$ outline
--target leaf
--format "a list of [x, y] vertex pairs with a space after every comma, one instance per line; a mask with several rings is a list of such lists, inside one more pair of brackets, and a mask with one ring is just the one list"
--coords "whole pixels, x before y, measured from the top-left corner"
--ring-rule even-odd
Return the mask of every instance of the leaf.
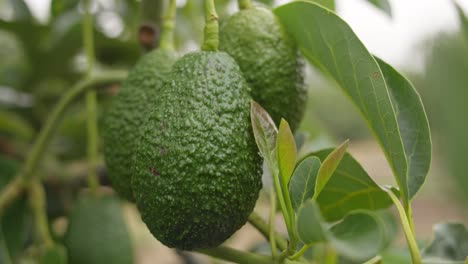
[[432, 145], [429, 125], [422, 101], [418, 93], [411, 83], [391, 66], [379, 58], [375, 57], [381, 69], [389, 90], [390, 96], [396, 112], [400, 132], [404, 145], [405, 152], [407, 159], [408, 169], [408, 173], [411, 177], [408, 183], [410, 197], [414, 197], [424, 182], [430, 167]]
[[453, 1], [452, 1], [456, 9], [458, 15], [462, 30], [463, 30], [465, 37], [465, 38], [468, 42], [468, 18], [465, 14], [463, 10], [457, 2]]
[[321, 217], [319, 209], [316, 203], [311, 200], [306, 201], [299, 210], [297, 220], [297, 233], [302, 242], [308, 245], [321, 242], [327, 242], [331, 243], [339, 254], [354, 261], [365, 261], [375, 256], [381, 249], [383, 242], [383, 233], [382, 224], [379, 218], [370, 212], [362, 210], [351, 212], [340, 222], [334, 225], [329, 229], [326, 228], [326, 224]]
[[[28, 203], [26, 195], [22, 195], [7, 208], [0, 219], [0, 260], [10, 259], [12, 263], [17, 263], [18, 260], [28, 237], [30, 218]], [[19, 163], [6, 157], [0, 156], [0, 192], [13, 178], [19, 168]]]
[[[373, 211], [386, 208], [393, 204], [392, 200], [388, 197], [387, 193], [380, 188], [372, 179], [357, 161], [348, 153], [346, 153], [330, 179], [318, 197], [316, 201], [320, 205], [322, 214], [327, 221], [335, 221], [343, 218], [348, 212], [359, 209], [364, 209]], [[310, 154], [312, 156], [316, 156], [323, 161], [334, 149], [326, 149]]]
[[25, 120], [20, 116], [11, 111], [0, 110], [0, 133], [4, 133], [17, 138], [27, 141], [31, 140], [34, 134], [34, 130], [32, 126]]
[[303, 203], [298, 212], [297, 217], [297, 232], [300, 239], [304, 244], [309, 245], [315, 243], [324, 242], [328, 241], [328, 238], [330, 235], [324, 225], [324, 221], [321, 216], [320, 211], [316, 203], [311, 200], [306, 201], [308, 202]]
[[390, 4], [388, 0], [366, 0], [370, 3], [384, 12], [389, 16], [391, 17], [392, 15], [392, 9]]
[[13, 19], [16, 20], [23, 20], [27, 21], [31, 20], [32, 16], [28, 6], [25, 2], [24, 0], [9, 0], [8, 3], [10, 4], [13, 11]]
[[367, 211], [355, 211], [350, 213], [340, 222], [332, 227], [330, 230], [333, 235], [332, 243], [340, 254], [354, 261], [365, 261], [375, 256], [379, 252], [382, 247], [383, 241], [383, 233], [382, 224], [377, 216]]
[[434, 237], [432, 241], [422, 252], [423, 257], [428, 258], [437, 258], [445, 260], [459, 261], [463, 261], [467, 258], [468, 254], [468, 231], [464, 225], [459, 223], [441, 223], [434, 226]]
[[276, 146], [276, 150], [278, 165], [283, 185], [287, 186], [295, 167], [296, 163], [296, 159], [297, 151], [294, 137], [287, 121], [283, 119], [281, 119], [279, 131], [277, 135]]
[[270, 168], [275, 168], [277, 163], [275, 152], [276, 144], [276, 140], [278, 132], [276, 127], [273, 121], [268, 113], [259, 104], [252, 100], [251, 105], [251, 122], [256, 143], [259, 149], [261, 155], [265, 160], [268, 164]]
[[296, 168], [291, 178], [289, 185], [289, 189], [293, 208], [295, 211], [306, 201], [312, 198], [314, 193], [315, 187], [315, 183], [319, 169], [320, 169], [321, 163], [319, 158], [310, 156], [300, 162]]
[[335, 11], [336, 7], [335, 2], [335, 0], [307, 0], [305, 1], [314, 2], [323, 6], [331, 10], [331, 11]]
[[76, 7], [79, 2], [79, 0], [52, 0], [50, 7], [51, 9], [51, 15], [55, 17], [64, 12]]
[[56, 244], [51, 247], [44, 250], [46, 251], [41, 255], [39, 262], [39, 264], [66, 264], [67, 262], [67, 257], [66, 248], [60, 244]]
[[324, 159], [320, 168], [317, 176], [315, 188], [314, 195], [312, 199], [317, 200], [315, 199], [319, 196], [323, 189], [330, 179], [341, 161], [347, 149], [349, 144], [349, 140], [347, 140], [339, 146], [334, 150]]
[[[381, 70], [376, 61], [347, 24], [335, 14], [315, 4], [301, 1], [296, 1], [276, 8], [275, 12], [288, 32], [293, 36], [302, 52], [309, 61], [315, 64], [318, 68], [331, 77], [339, 84], [359, 110], [374, 133], [388, 160], [398, 183], [405, 203], [408, 203], [423, 178], [419, 175], [408, 174], [409, 171], [415, 171], [414, 167], [409, 169], [407, 159], [411, 159], [409, 164], [416, 167], [431, 163], [426, 153], [415, 152], [411, 158], [406, 157], [405, 145], [415, 145], [410, 143], [412, 139], [419, 139], [413, 135], [419, 131], [409, 131], [405, 125], [413, 122], [420, 123], [420, 120], [407, 120], [400, 126], [406, 131], [400, 131], [399, 124], [403, 118], [418, 116], [420, 114], [400, 116], [396, 112]], [[425, 113], [416, 95], [404, 102], [414, 107], [416, 112]], [[403, 89], [409, 89], [410, 84], [402, 83]], [[400, 100], [401, 96], [392, 95], [394, 100]], [[409, 184], [413, 188], [410, 194]], [[398, 106], [403, 104], [398, 101]], [[418, 102], [414, 102], [417, 98]], [[428, 142], [420, 138], [424, 142]]]

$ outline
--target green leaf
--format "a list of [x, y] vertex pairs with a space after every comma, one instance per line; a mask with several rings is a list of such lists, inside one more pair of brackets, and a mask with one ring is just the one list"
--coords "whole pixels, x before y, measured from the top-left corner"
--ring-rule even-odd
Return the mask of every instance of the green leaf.
[[64, 12], [76, 7], [79, 2], [79, 0], [52, 0], [50, 7], [51, 9], [51, 15], [55, 17]]
[[389, 16], [391, 17], [392, 15], [392, 11], [391, 6], [388, 0], [367, 0], [368, 2], [372, 4], [376, 7], [383, 11]]
[[314, 193], [315, 187], [315, 183], [319, 169], [320, 169], [321, 163], [319, 158], [310, 156], [300, 162], [294, 171], [289, 184], [289, 189], [293, 208], [295, 211], [306, 201], [312, 198]]
[[321, 217], [319, 209], [316, 203], [311, 200], [309, 200], [301, 206], [298, 213], [297, 222], [297, 233], [302, 242], [308, 245], [315, 243], [328, 242], [332, 245], [340, 255], [355, 261], [365, 261], [375, 256], [382, 248], [384, 235], [381, 220], [375, 215], [370, 212], [362, 210], [351, 212], [340, 222], [334, 225], [329, 229], [326, 228], [326, 224]]
[[4, 111], [0, 110], [0, 133], [4, 133], [11, 136], [27, 141], [31, 140], [34, 134], [34, 130], [30, 123], [25, 120], [20, 116], [12, 112], [7, 111], [3, 110]]
[[297, 150], [294, 137], [287, 121], [283, 119], [281, 119], [279, 130], [277, 135], [276, 146], [276, 150], [278, 165], [283, 185], [287, 186], [295, 167], [296, 163]]
[[315, 200], [319, 196], [323, 189], [330, 179], [341, 161], [349, 145], [349, 140], [347, 140], [339, 146], [334, 150], [324, 159], [320, 168], [318, 174], [316, 181], [315, 189], [313, 199]]
[[465, 37], [465, 38], [468, 42], [468, 18], [465, 14], [462, 8], [454, 1], [452, 1], [457, 11], [462, 30], [463, 30]]
[[396, 112], [401, 136], [403, 141], [408, 167], [408, 175], [410, 176], [408, 184], [410, 197], [414, 197], [424, 182], [430, 167], [432, 145], [428, 120], [424, 108], [421, 98], [409, 80], [403, 76], [391, 66], [382, 60], [376, 57], [376, 59], [381, 69], [389, 90], [390, 96]]
[[297, 216], [297, 221], [296, 225], [297, 227], [297, 232], [300, 239], [304, 244], [309, 245], [315, 243], [324, 242], [328, 241], [329, 236], [328, 231], [324, 225], [324, 221], [321, 216], [320, 211], [316, 203], [311, 200], [308, 200], [300, 206]]
[[51, 247], [44, 250], [46, 251], [41, 255], [39, 262], [39, 264], [66, 264], [67, 262], [67, 257], [66, 248], [60, 244], [56, 244]]
[[445, 260], [459, 261], [463, 261], [467, 258], [468, 254], [468, 231], [464, 225], [459, 223], [441, 223], [434, 226], [434, 236], [433, 240], [422, 252], [423, 258], [437, 258]]
[[32, 16], [28, 6], [25, 2], [24, 0], [9, 0], [8, 3], [10, 4], [13, 11], [13, 19], [16, 20], [31, 20]]
[[[9, 259], [13, 263], [17, 263], [28, 237], [30, 225], [30, 217], [27, 197], [23, 195], [8, 207], [0, 218], [0, 261]], [[1, 156], [0, 157], [0, 192], [13, 178], [18, 170], [20, 165], [17, 161]]]
[[[317, 203], [320, 205], [322, 214], [327, 221], [335, 221], [343, 218], [348, 212], [359, 209], [364, 209], [373, 211], [386, 208], [392, 205], [392, 200], [388, 197], [387, 193], [380, 188], [372, 179], [357, 161], [348, 153], [346, 153], [335, 171], [333, 175], [323, 189], [321, 194], [317, 198]], [[322, 160], [329, 156], [333, 149], [327, 149], [309, 154], [315, 156]]]
[[335, 2], [335, 0], [307, 0], [305, 1], [314, 2], [323, 6], [331, 10], [331, 11], [335, 11], [336, 7]]
[[275, 168], [277, 163], [276, 156], [276, 140], [278, 131], [272, 119], [265, 109], [260, 106], [259, 104], [252, 100], [251, 105], [251, 122], [256, 143], [259, 149], [261, 155], [265, 160], [270, 168]]
[[342, 255], [354, 261], [363, 261], [368, 260], [376, 255], [382, 249], [384, 233], [383, 235], [382, 223], [379, 218], [370, 212], [364, 211], [355, 211], [350, 213], [340, 222], [332, 227], [330, 230], [333, 236], [331, 240], [332, 243], [338, 252]]
[[[386, 84], [381, 70], [376, 61], [347, 24], [335, 14], [315, 4], [301, 1], [296, 1], [276, 8], [275, 12], [288, 32], [294, 37], [300, 49], [307, 59], [335, 80], [343, 89], [362, 114], [382, 147], [393, 171], [401, 191], [403, 200], [407, 204], [421, 184], [422, 174], [414, 175], [407, 172], [417, 170], [423, 173], [423, 169], [408, 168], [408, 159], [411, 166], [422, 167], [431, 162], [427, 153], [414, 152], [410, 158], [406, 156], [405, 145], [411, 145], [412, 139], [421, 140], [427, 144], [426, 140], [417, 136], [419, 128], [415, 131], [406, 130], [411, 122], [425, 123], [419, 120], [405, 120], [401, 127], [404, 131], [400, 131], [399, 124], [403, 119], [401, 113], [396, 112]], [[420, 116], [424, 111], [421, 106], [418, 96], [413, 96], [405, 102], [412, 106], [417, 113], [413, 115], [403, 115], [407, 117]], [[399, 83], [406, 91], [411, 85], [407, 83]], [[392, 93], [393, 100], [400, 100], [402, 96], [396, 96]], [[404, 105], [398, 101], [398, 105]], [[410, 193], [409, 185], [412, 189]], [[397, 91], [394, 87], [392, 90]]]

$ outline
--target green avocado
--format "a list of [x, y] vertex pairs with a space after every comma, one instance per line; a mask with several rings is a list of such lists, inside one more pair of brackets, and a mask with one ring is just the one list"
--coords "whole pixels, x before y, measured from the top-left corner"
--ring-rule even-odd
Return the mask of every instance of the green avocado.
[[132, 178], [132, 186], [137, 206], [145, 223], [156, 238], [166, 246], [186, 250], [207, 248], [219, 245], [245, 224], [256, 203], [261, 185], [261, 162], [250, 125], [250, 102], [249, 89], [236, 62], [227, 53], [203, 51], [188, 54], [176, 62], [147, 122], [141, 129], [141, 141], [137, 148], [135, 166], [136, 172]]
[[129, 235], [122, 213], [119, 200], [117, 197], [105, 194], [98, 195], [100, 196], [84, 195], [79, 197], [73, 209], [69, 218], [69, 224], [64, 237], [64, 244], [67, 250], [68, 256], [68, 263], [73, 264], [101, 264], [105, 263], [120, 264], [133, 264], [133, 251]]
[[303, 63], [299, 55], [295, 42], [285, 33], [276, 17], [270, 10], [258, 6], [240, 11], [229, 18], [222, 24], [220, 31], [220, 50], [225, 51], [236, 60], [252, 90], [252, 98], [265, 108], [278, 126], [282, 117], [288, 121], [293, 131], [299, 126], [304, 114], [307, 94], [303, 76]]
[[155, 50], [143, 56], [129, 74], [128, 78], [123, 84], [120, 91], [112, 101], [105, 116], [103, 131], [104, 147], [105, 158], [108, 169], [108, 174], [114, 188], [118, 194], [128, 200], [133, 201], [133, 195], [131, 189], [130, 179], [132, 175], [131, 169], [133, 160], [133, 154], [139, 129], [143, 124], [155, 100], [159, 95], [163, 83], [176, 59], [176, 53], [164, 50]]

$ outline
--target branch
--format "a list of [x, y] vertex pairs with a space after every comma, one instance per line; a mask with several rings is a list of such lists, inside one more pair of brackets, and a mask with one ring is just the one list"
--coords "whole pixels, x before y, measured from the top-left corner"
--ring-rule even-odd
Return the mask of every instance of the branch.
[[0, 194], [0, 217], [2, 214], [6, 207], [14, 201], [23, 193], [25, 184], [24, 183], [23, 179], [17, 177], [4, 187], [1, 193]]
[[209, 249], [197, 250], [197, 252], [216, 258], [236, 263], [242, 263], [263, 264], [271, 264], [273, 259], [269, 256], [261, 255], [248, 252], [241, 251], [234, 249], [222, 246], [218, 247]]
[[[255, 227], [267, 240], [269, 240], [270, 228], [270, 226], [257, 214], [258, 213], [252, 212], [248, 219], [249, 223]], [[275, 234], [275, 241], [278, 248], [282, 251], [286, 250], [288, 247], [288, 242], [279, 234]]]

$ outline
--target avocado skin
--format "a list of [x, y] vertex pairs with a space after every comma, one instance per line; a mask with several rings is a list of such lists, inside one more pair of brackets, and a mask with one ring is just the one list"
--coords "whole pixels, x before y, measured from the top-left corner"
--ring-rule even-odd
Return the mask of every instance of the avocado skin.
[[250, 102], [249, 89], [236, 62], [227, 53], [202, 51], [188, 54], [175, 63], [172, 70], [147, 123], [142, 128], [141, 140], [136, 153], [136, 173], [132, 179], [132, 184], [137, 206], [145, 223], [156, 238], [166, 246], [186, 250], [209, 248], [219, 245], [245, 224], [256, 203], [261, 185], [261, 161], [252, 132], [250, 121]]
[[303, 76], [303, 63], [295, 43], [283, 30], [280, 23], [270, 10], [260, 7], [255, 7], [243, 10], [229, 17], [222, 25], [220, 31], [220, 50], [227, 52], [236, 60], [252, 90], [252, 98], [265, 108], [277, 125], [279, 125], [281, 118], [287, 119], [293, 131], [297, 129], [304, 115], [307, 93]]
[[164, 81], [172, 66], [176, 59], [176, 54], [172, 52], [163, 50], [155, 50], [142, 57], [131, 71], [122, 86], [120, 90], [111, 103], [105, 117], [103, 131], [104, 147], [104, 151], [106, 162], [108, 169], [108, 174], [114, 188], [119, 195], [130, 201], [133, 201], [133, 197], [130, 180], [132, 175], [131, 169], [133, 161], [133, 154], [135, 149], [136, 139], [138, 135], [139, 129], [143, 124], [155, 99], [157, 98]]
[[69, 224], [64, 239], [64, 244], [67, 250], [69, 264], [100, 264], [104, 263], [121, 264], [133, 264], [133, 251], [129, 235], [122, 213], [119, 200], [117, 197], [106, 194], [102, 194], [98, 196], [84, 195], [79, 197], [73, 209], [69, 218]]

